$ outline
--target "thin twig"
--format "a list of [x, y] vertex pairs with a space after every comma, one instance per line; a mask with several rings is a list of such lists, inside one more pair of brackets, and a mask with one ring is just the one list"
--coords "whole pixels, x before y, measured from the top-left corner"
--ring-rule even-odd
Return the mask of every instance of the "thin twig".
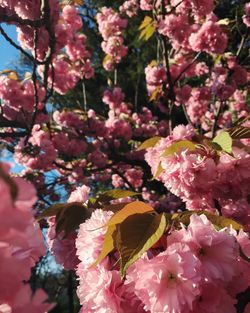
[[35, 59], [21, 47], [14, 42], [7, 34], [4, 30], [0, 24], [0, 32], [3, 37], [4, 37], [7, 42], [8, 42], [14, 47], [27, 57], [30, 61], [34, 62]]
[[221, 101], [218, 108], [214, 118], [214, 121], [212, 129], [212, 138], [214, 137], [217, 129], [219, 117], [222, 110], [223, 104], [223, 102]]
[[173, 85], [175, 85], [182, 76], [195, 62], [198, 58], [200, 56], [201, 52], [197, 53], [196, 55], [191, 62], [191, 63], [188, 64], [179, 74], [175, 80], [174, 79]]
[[82, 81], [82, 90], [83, 96], [84, 110], [86, 113], [87, 109], [87, 103], [86, 90], [85, 85], [83, 79]]

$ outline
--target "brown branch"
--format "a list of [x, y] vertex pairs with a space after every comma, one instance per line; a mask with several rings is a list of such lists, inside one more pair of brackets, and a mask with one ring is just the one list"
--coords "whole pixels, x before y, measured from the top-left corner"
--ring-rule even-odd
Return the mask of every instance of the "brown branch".
[[[38, 96], [37, 81], [37, 75], [36, 73], [37, 69], [37, 65], [34, 61], [33, 64], [33, 68], [32, 79], [34, 91], [34, 109], [32, 114], [32, 118], [28, 133], [25, 139], [25, 143], [26, 145], [32, 132], [32, 130], [36, 120], [38, 109], [39, 100]], [[38, 30], [39, 29], [35, 28], [34, 37], [34, 44], [35, 60], [37, 57], [37, 50], [38, 34]]]
[[16, 138], [25, 137], [27, 134], [27, 132], [15, 132], [11, 133], [5, 132], [6, 133], [0, 132], [0, 138]]
[[0, 22], [9, 23], [15, 23], [19, 25], [25, 26], [36, 27], [42, 27], [44, 24], [44, 19], [42, 18], [38, 20], [23, 19], [18, 16], [19, 15], [13, 14], [11, 15], [0, 15]]
[[14, 47], [27, 57], [30, 61], [34, 62], [36, 60], [20, 46], [15, 43], [7, 34], [4, 30], [0, 24], [0, 32], [3, 37], [4, 37], [7, 42], [8, 42]]
[[217, 129], [217, 126], [220, 114], [222, 110], [223, 106], [223, 102], [221, 101], [218, 108], [216, 113], [215, 116], [213, 125], [212, 130], [212, 138], [214, 137]]

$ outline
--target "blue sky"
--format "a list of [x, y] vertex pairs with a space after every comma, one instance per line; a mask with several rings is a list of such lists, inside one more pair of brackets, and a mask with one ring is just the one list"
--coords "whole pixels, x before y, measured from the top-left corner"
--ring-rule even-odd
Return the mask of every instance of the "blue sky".
[[[10, 67], [13, 62], [14, 61], [18, 58], [19, 52], [7, 42], [1, 34], [0, 35], [0, 71]], [[3, 27], [5, 31], [13, 41], [17, 42], [16, 37], [17, 37], [16, 32], [16, 27], [12, 25], [8, 25], [3, 24]]]
[[[1, 34], [0, 35], [0, 71], [5, 70], [3, 69], [13, 68], [12, 64], [16, 61], [19, 55], [19, 52], [7, 42]], [[17, 173], [19, 172], [24, 168], [20, 165], [16, 164], [12, 158], [11, 153], [10, 153], [6, 150], [2, 151], [0, 156], [0, 160], [4, 160], [10, 162], [13, 166], [11, 170], [12, 172]], [[11, 25], [11, 26], [3, 24], [3, 27], [5, 31], [13, 41], [17, 42], [16, 37], [16, 27]]]

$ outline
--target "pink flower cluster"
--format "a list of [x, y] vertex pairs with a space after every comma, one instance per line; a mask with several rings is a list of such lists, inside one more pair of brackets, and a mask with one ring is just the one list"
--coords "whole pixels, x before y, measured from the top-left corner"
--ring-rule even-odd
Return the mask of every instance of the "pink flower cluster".
[[[0, 208], [0, 274], [1, 278], [0, 295], [0, 312], [13, 313], [22, 313], [26, 312], [35, 313], [39, 312], [44, 313], [48, 311], [52, 306], [48, 303], [44, 302], [47, 298], [45, 293], [41, 290], [37, 290], [33, 296], [29, 285], [23, 282], [28, 281], [31, 274], [31, 269], [39, 259], [45, 252], [42, 233], [32, 214], [31, 208], [36, 200], [36, 194], [35, 190], [31, 184], [17, 177], [10, 177], [8, 173], [8, 166], [1, 163], [0, 186], [1, 201]], [[14, 188], [18, 194], [13, 193]]]
[[92, 313], [99, 313], [103, 312], [114, 313], [118, 312], [125, 313], [144, 313], [143, 305], [134, 293], [130, 284], [126, 285], [123, 282], [117, 269], [112, 268], [115, 266], [117, 255], [112, 258], [106, 257], [101, 264], [94, 268], [89, 268], [97, 258], [101, 250], [104, 238], [106, 227], [103, 227], [111, 217], [113, 213], [109, 211], [104, 211], [96, 209], [89, 220], [80, 225], [78, 236], [76, 240], [77, 254], [79, 258], [80, 262], [77, 269], [77, 273], [79, 281], [77, 292], [82, 308], [80, 312]]
[[[25, 0], [1, 0], [0, 3], [0, 7], [6, 9], [6, 10], [5, 14], [10, 15], [16, 14], [22, 19], [39, 20], [39, 19], [41, 15], [41, 1]], [[56, 10], [58, 14], [59, 10], [58, 4], [56, 0], [50, 0], [49, 3], [52, 10], [52, 12]]]
[[[172, 135], [159, 141], [154, 148], [149, 148], [145, 156], [146, 160], [151, 167], [153, 175], [155, 175], [160, 163], [164, 171], [156, 178], [162, 181], [168, 190], [185, 201], [188, 209], [208, 209], [215, 210], [215, 205], [214, 200], [218, 200], [221, 206], [230, 205], [229, 207], [238, 200], [245, 199], [249, 193], [250, 171], [249, 172], [250, 160], [250, 155], [243, 149], [233, 147], [233, 156], [223, 153], [218, 158], [208, 149], [196, 149], [194, 152], [184, 148], [178, 152], [166, 157], [162, 156], [163, 152], [174, 143], [180, 140], [191, 140], [194, 133], [189, 126], [178, 126], [174, 130]], [[236, 218], [249, 229], [250, 223], [249, 206], [248, 205], [243, 213]], [[226, 215], [235, 215], [228, 208]]]
[[155, 90], [159, 89], [161, 92], [163, 83], [165, 83], [167, 79], [166, 75], [166, 71], [164, 67], [162, 66], [154, 66], [148, 65], [145, 69], [146, 80], [148, 93], [150, 95], [152, 95]]
[[[131, 168], [128, 165], [127, 167], [121, 166], [120, 168], [119, 166], [120, 175], [116, 174], [113, 174], [112, 177], [112, 183], [115, 188], [119, 188], [125, 186], [128, 188], [131, 186], [136, 189], [142, 186], [143, 182], [142, 177], [143, 179], [143, 172], [141, 169]], [[126, 180], [123, 179], [123, 174]]]
[[[66, 94], [70, 89], [74, 88], [79, 80], [84, 78], [89, 79], [95, 74], [89, 59], [91, 55], [86, 46], [86, 35], [78, 33], [81, 29], [83, 25], [80, 15], [75, 7], [67, 5], [63, 9], [60, 19], [55, 29], [56, 45], [58, 55], [55, 56], [53, 62], [53, 68], [50, 67], [48, 80], [51, 87], [53, 81], [53, 87], [59, 94]], [[44, 72], [44, 66], [39, 66], [39, 73], [43, 78]], [[65, 53], [60, 53], [60, 49], [62, 49], [65, 48]]]
[[[164, 18], [160, 17], [160, 20], [158, 24], [158, 32], [163, 35], [169, 38], [173, 47], [177, 50], [182, 49], [182, 53], [185, 51], [203, 51], [209, 53], [209, 54], [214, 53], [220, 54], [224, 52], [227, 46], [227, 35], [222, 30], [220, 26], [217, 22], [217, 17], [212, 12], [214, 8], [214, 0], [204, 1], [196, 1], [188, 0], [180, 2], [176, 0], [171, 1], [166, 3], [166, 9], [170, 14], [166, 14]], [[190, 20], [191, 15], [194, 20], [194, 22]]]
[[103, 50], [107, 56], [103, 63], [104, 67], [107, 71], [113, 71], [115, 64], [120, 63], [122, 58], [127, 54], [127, 48], [124, 44], [124, 41], [122, 33], [123, 29], [127, 27], [127, 19], [121, 18], [119, 14], [115, 12], [110, 8], [102, 7], [100, 12], [96, 16], [97, 21], [99, 30], [104, 40], [101, 45]]
[[[50, 6], [51, 26], [54, 32], [55, 39], [53, 41], [55, 46], [53, 49], [53, 63], [49, 70], [48, 76], [48, 80], [50, 87], [54, 87], [55, 91], [61, 94], [65, 94], [69, 90], [75, 87], [75, 86], [79, 80], [84, 78], [89, 79], [95, 74], [90, 61], [91, 54], [86, 47], [86, 36], [79, 33], [83, 25], [81, 18], [75, 6], [65, 5], [60, 15], [59, 12], [58, 1], [50, 0]], [[36, 55], [39, 61], [43, 61], [48, 57], [49, 51], [53, 47], [49, 47], [50, 39], [50, 35], [44, 26], [38, 29], [37, 34], [36, 52], [34, 51], [35, 47], [34, 40], [34, 29], [29, 26], [18, 26], [17, 29], [19, 42], [24, 49], [31, 50], [34, 56]], [[45, 66], [40, 65], [38, 69], [39, 74], [44, 77]], [[32, 3], [34, 2], [38, 4], [40, 2], [34, 1], [28, 1]]]
[[[4, 76], [0, 76], [0, 97], [2, 101], [1, 105], [3, 116], [9, 120], [13, 121], [13, 120], [17, 121], [22, 124], [24, 124], [27, 122], [31, 122], [32, 118], [32, 114], [35, 107], [34, 94], [34, 87], [33, 83], [30, 79], [23, 82], [10, 78], [12, 77]], [[37, 107], [38, 113], [36, 119], [36, 123], [43, 123], [47, 121], [47, 117], [42, 112], [44, 105], [43, 100], [45, 96], [45, 92], [43, 88], [42, 88], [37, 85], [38, 91], [38, 103]]]
[[121, 14], [125, 14], [130, 18], [136, 15], [137, 15], [138, 9], [139, 9], [139, 5], [138, 0], [126, 0], [119, 8], [119, 10]]
[[219, 25], [213, 21], [209, 20], [208, 20], [199, 28], [197, 32], [191, 34], [190, 38], [189, 36], [189, 41], [190, 45], [194, 51], [204, 51], [208, 53], [211, 53], [222, 54], [225, 50], [227, 46], [227, 34], [223, 33]]
[[16, 147], [14, 157], [16, 161], [20, 164], [29, 168], [42, 169], [47, 169], [47, 170], [51, 169], [56, 158], [56, 151], [52, 142], [50, 139], [48, 132], [43, 131], [39, 125], [35, 125], [32, 130], [32, 133], [26, 144], [26, 138], [21, 139], [19, 143]]
[[163, 236], [156, 247], [152, 248], [133, 265], [128, 270], [125, 280], [121, 280], [118, 271], [118, 252], [114, 251], [95, 267], [90, 267], [97, 258], [101, 250], [106, 229], [104, 226], [112, 216], [113, 212], [103, 211], [98, 209], [92, 214], [91, 218], [81, 225], [78, 236], [76, 240], [77, 254], [80, 260], [77, 271], [79, 279], [78, 294], [82, 308], [80, 312], [122, 312], [141, 313], [145, 312], [164, 313], [198, 313], [225, 312], [236, 313], [235, 305], [237, 293], [244, 291], [249, 285], [249, 265], [239, 256], [239, 244], [245, 253], [249, 253], [247, 235], [241, 231], [239, 235], [230, 229], [216, 230], [204, 215], [191, 215], [189, 227], [174, 231], [167, 237]]
[[[198, 216], [192, 214], [189, 226], [178, 231], [174, 231], [166, 240], [165, 251], [158, 254], [152, 258], [148, 252], [150, 258], [143, 258], [136, 262], [128, 274], [128, 280], [134, 284], [135, 293], [139, 298], [146, 305], [143, 307], [151, 312], [164, 312], [169, 313], [180, 312], [197, 313], [204, 312], [208, 313], [213, 312], [219, 313], [228, 312], [236, 312], [234, 305], [237, 302], [235, 298], [238, 292], [245, 290], [249, 285], [249, 277], [242, 278], [243, 271], [249, 272], [249, 265], [239, 257], [239, 245], [236, 241], [234, 236], [227, 230], [216, 231], [214, 227], [207, 219], [204, 215]], [[234, 281], [240, 281], [237, 285]], [[165, 242], [162, 238], [160, 242]]]

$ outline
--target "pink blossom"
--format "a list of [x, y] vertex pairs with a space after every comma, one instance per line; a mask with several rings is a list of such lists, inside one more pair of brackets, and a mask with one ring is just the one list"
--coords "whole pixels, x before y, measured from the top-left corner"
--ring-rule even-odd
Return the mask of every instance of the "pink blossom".
[[120, 312], [121, 299], [121, 295], [123, 290], [123, 286], [121, 278], [119, 272], [115, 271], [108, 271], [103, 268], [99, 268], [88, 270], [79, 266], [77, 273], [78, 274], [80, 283], [78, 287], [77, 292], [82, 308], [80, 312], [92, 313], [113, 313]]
[[96, 209], [92, 214], [91, 218], [87, 220], [83, 223], [80, 226], [78, 234], [76, 241], [77, 254], [81, 262], [81, 267], [88, 268], [96, 260], [102, 248], [104, 237], [106, 230], [105, 226], [113, 214], [111, 211], [104, 211], [100, 209]]
[[125, 96], [120, 87], [115, 87], [114, 89], [110, 90], [108, 89], [104, 91], [103, 97], [102, 99], [105, 104], [109, 105], [109, 108], [112, 109], [119, 108], [119, 107], [124, 100], [124, 98]]
[[72, 202], [81, 202], [85, 203], [88, 199], [89, 194], [90, 190], [90, 188], [88, 186], [84, 185], [80, 187], [77, 187], [71, 194], [67, 202], [69, 203]]
[[243, 15], [243, 21], [247, 27], [250, 27], [250, 3], [246, 3], [245, 6], [245, 15]]
[[208, 53], [213, 53], [222, 54], [225, 50], [227, 46], [227, 37], [225, 33], [223, 33], [219, 25], [218, 24], [211, 21], [206, 21], [200, 28], [197, 32], [191, 34], [190, 38], [189, 36], [189, 41], [190, 45], [194, 51], [204, 51]]
[[173, 44], [176, 48], [181, 47], [187, 47], [188, 43], [188, 41], [187, 40], [190, 34], [190, 27], [188, 21], [188, 16], [186, 15], [182, 15], [170, 14], [166, 16], [164, 20], [160, 21], [158, 30], [160, 34], [162, 34], [165, 36], [169, 37], [173, 42]]
[[161, 174], [161, 178], [164, 182], [165, 186], [174, 194], [183, 198], [191, 198], [195, 194], [206, 194], [213, 185], [216, 177], [216, 167], [215, 163], [213, 159], [204, 157], [200, 155], [187, 153], [187, 151], [180, 152], [180, 154], [163, 158], [161, 163], [163, 168], [165, 171]]
[[51, 168], [56, 157], [56, 152], [54, 147], [49, 137], [49, 134], [40, 129], [40, 125], [35, 125], [32, 130], [31, 136], [25, 145], [25, 139], [20, 140], [19, 144], [16, 147], [14, 156], [17, 162], [21, 164], [30, 168], [45, 169], [51, 169]]
[[194, 14], [205, 15], [207, 15], [213, 11], [214, 7], [214, 1], [212, 0], [192, 0], [190, 1], [191, 3], [192, 9], [194, 12]]
[[238, 251], [238, 247], [235, 238], [224, 230], [216, 231], [214, 227], [204, 214], [199, 216], [193, 214], [190, 218], [190, 223], [186, 231], [184, 228], [180, 231], [175, 233], [169, 237], [170, 245], [172, 241], [174, 244], [176, 241], [183, 242], [189, 245], [191, 251], [198, 257], [201, 262], [201, 273], [206, 282], [213, 282], [215, 280], [223, 286], [231, 280], [236, 273], [237, 263], [236, 263]]
[[138, 297], [145, 305], [145, 309], [154, 312], [168, 313], [183, 312], [184, 310], [191, 310], [195, 299], [200, 293], [198, 286], [200, 278], [198, 272], [200, 264], [198, 260], [190, 251], [186, 245], [178, 244], [173, 244], [170, 248], [149, 260], [142, 259], [134, 264], [133, 270], [128, 273], [128, 278], [134, 285], [135, 293]]
[[65, 239], [64, 237], [64, 233], [56, 234], [56, 226], [55, 217], [53, 217], [49, 219], [49, 227], [47, 235], [47, 240], [50, 251], [52, 252], [55, 257], [56, 262], [61, 265], [67, 270], [74, 270], [79, 262], [79, 261], [76, 255], [75, 241], [77, 236], [75, 232], [70, 233]]
[[120, 13], [124, 13], [125, 14], [129, 17], [133, 17], [133, 16], [137, 15], [138, 9], [139, 9], [139, 5], [137, 0], [128, 0], [124, 2], [119, 8]]
[[[0, 179], [0, 192], [2, 201], [0, 205], [0, 274], [1, 278], [0, 293], [0, 304], [5, 311], [9, 308], [14, 312], [25, 312], [29, 305], [31, 309], [33, 308], [30, 297], [31, 293], [29, 286], [24, 286], [23, 281], [29, 279], [31, 273], [31, 269], [39, 259], [39, 257], [45, 253], [45, 250], [42, 233], [32, 214], [31, 207], [36, 200], [35, 190], [32, 185], [19, 178], [10, 178], [8, 172], [8, 167], [1, 164], [1, 168], [5, 173], [9, 179], [15, 181], [17, 192], [16, 199], [11, 192], [11, 187], [8, 182], [8, 180]], [[49, 305], [42, 305], [38, 298], [33, 305], [41, 310], [35, 312], [44, 312]], [[17, 300], [18, 294], [23, 294], [22, 301]]]

